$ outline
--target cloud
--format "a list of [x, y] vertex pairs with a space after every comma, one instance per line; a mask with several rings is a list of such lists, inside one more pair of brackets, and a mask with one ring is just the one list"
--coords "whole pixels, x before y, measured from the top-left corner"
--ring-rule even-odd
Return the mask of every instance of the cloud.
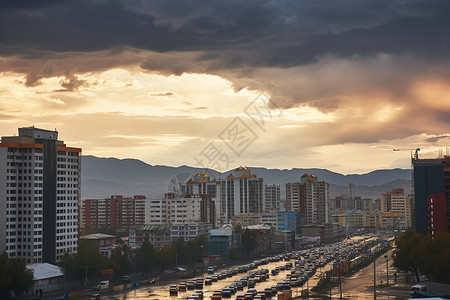
[[78, 79], [78, 77], [74, 75], [70, 75], [60, 81], [61, 86], [63, 89], [57, 91], [64, 92], [70, 92], [78, 90], [81, 87], [85, 86], [87, 82], [86, 80], [82, 80]]
[[153, 92], [149, 93], [149, 96], [160, 97], [171, 97], [176, 95], [175, 93], [168, 91], [166, 92]]
[[[58, 99], [70, 107], [90, 104], [89, 109], [97, 109], [105, 103], [101, 98], [106, 95], [111, 107], [119, 111], [126, 108], [118, 102], [145, 102], [143, 95], [155, 98], [151, 101], [162, 105], [161, 112], [186, 115], [204, 112], [203, 118], [223, 112], [211, 103], [222, 90], [212, 88], [209, 94], [184, 95], [179, 89], [182, 74], [210, 74], [229, 80], [235, 91], [265, 91], [284, 112], [301, 111], [287, 122], [284, 118], [275, 128], [291, 131], [280, 135], [299, 147], [291, 132], [297, 133], [304, 147], [330, 147], [334, 145], [368, 144], [426, 134], [425, 144], [443, 141], [450, 130], [450, 91], [447, 87], [450, 76], [449, 42], [450, 38], [450, 2], [443, 0], [389, 1], [354, 0], [338, 1], [240, 1], [234, 0], [212, 1], [203, 0], [186, 2], [173, 0], [140, 1], [136, 0], [99, 0], [47, 1], [1, 1], [0, 6], [0, 71], [2, 75], [24, 74], [22, 81], [28, 89], [42, 89], [48, 85], [47, 81], [57, 79], [52, 91], [62, 92], [48, 99]], [[174, 84], [138, 93], [131, 97], [127, 94], [136, 82], [125, 83], [109, 79], [94, 81], [85, 78], [105, 73], [109, 69], [128, 70], [132, 74], [159, 74], [174, 80]], [[214, 83], [197, 78], [182, 86], [187, 90]], [[11, 102], [20, 92], [4, 91], [5, 87], [0, 87], [0, 94]], [[45, 104], [35, 96], [30, 107], [37, 111]], [[223, 110], [231, 114], [240, 114], [223, 104]], [[177, 113], [169, 102], [180, 103]], [[140, 89], [150, 89], [138, 81]], [[102, 88], [109, 92], [102, 94], [97, 91]], [[54, 103], [53, 109], [59, 109], [60, 104]], [[171, 101], [157, 102], [170, 97]]]
[[443, 136], [438, 136], [430, 138], [429, 137], [426, 141], [430, 143], [435, 143], [443, 139], [448, 139], [450, 136], [448, 135], [441, 135]]

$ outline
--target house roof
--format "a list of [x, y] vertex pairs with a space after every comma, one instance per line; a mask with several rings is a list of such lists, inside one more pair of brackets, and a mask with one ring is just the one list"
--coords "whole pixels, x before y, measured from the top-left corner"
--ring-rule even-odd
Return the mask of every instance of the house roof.
[[26, 268], [31, 270], [33, 271], [34, 281], [39, 280], [64, 276], [64, 274], [61, 268], [55, 265], [52, 265], [48, 263], [39, 263], [35, 264], [27, 265]]
[[93, 233], [95, 234], [90, 234], [82, 236], [80, 236], [80, 239], [93, 240], [97, 240], [109, 238], [115, 238], [115, 236], [114, 235], [110, 235], [101, 233]]

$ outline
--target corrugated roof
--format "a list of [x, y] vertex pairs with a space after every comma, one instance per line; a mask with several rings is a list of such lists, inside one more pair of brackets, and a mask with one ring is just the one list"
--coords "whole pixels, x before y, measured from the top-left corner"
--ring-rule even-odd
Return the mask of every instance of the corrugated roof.
[[80, 236], [80, 239], [92, 240], [96, 240], [110, 238], [114, 238], [117, 236], [111, 235], [100, 233], [93, 233], [95, 234], [90, 234], [82, 236]]
[[50, 263], [39, 263], [35, 264], [27, 265], [26, 268], [32, 270], [33, 272], [34, 279], [32, 280], [39, 280], [64, 276], [64, 274], [61, 268], [57, 266], [49, 264]]
[[139, 229], [138, 227], [137, 231], [159, 231], [170, 230], [171, 226], [172, 225], [164, 224], [156, 224], [152, 225], [142, 225]]

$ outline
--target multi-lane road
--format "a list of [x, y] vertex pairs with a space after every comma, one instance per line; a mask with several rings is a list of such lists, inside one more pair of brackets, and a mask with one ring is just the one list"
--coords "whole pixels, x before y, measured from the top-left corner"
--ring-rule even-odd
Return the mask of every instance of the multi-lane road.
[[[240, 282], [244, 279], [255, 277], [257, 273], [265, 269], [270, 276], [265, 280], [256, 283], [254, 288], [258, 291], [263, 291], [267, 288], [275, 286], [279, 283], [289, 281], [291, 284], [292, 296], [300, 296], [302, 290], [310, 289], [318, 283], [322, 274], [326, 271], [331, 269], [334, 262], [345, 258], [350, 259], [361, 256], [361, 253], [367, 253], [368, 249], [372, 249], [380, 240], [366, 237], [356, 237], [342, 242], [300, 251], [295, 251], [276, 257], [266, 258], [245, 266], [238, 272], [239, 267], [231, 267], [225, 270], [217, 270], [213, 275], [204, 273], [201, 277], [205, 279], [214, 275], [220, 277], [220, 273], [229, 273], [234, 271], [234, 275], [229, 274], [222, 279], [214, 282], [210, 285], [204, 285], [202, 289], [203, 295], [203, 299], [210, 299], [214, 291], [220, 291], [233, 285], [238, 286]], [[178, 284], [183, 281], [194, 280], [197, 278], [183, 280], [179, 280], [171, 282], [159, 282], [154, 285], [136, 288], [136, 289], [101, 295], [101, 299], [109, 299], [113, 300], [124, 299], [186, 299], [194, 293], [198, 288], [193, 290], [179, 291], [177, 295], [169, 296], [169, 290], [171, 285]], [[244, 294], [248, 290], [249, 286], [244, 286], [242, 290], [238, 290], [231, 297], [231, 299], [236, 299], [237, 295]], [[347, 290], [344, 296], [351, 297], [353, 291]], [[272, 270], [280, 269], [278, 274], [272, 274]], [[361, 288], [356, 291], [360, 297], [362, 297]], [[286, 264], [291, 264], [291, 266], [286, 268]], [[343, 283], [344, 289], [347, 284]], [[368, 296], [371, 291], [367, 291]], [[336, 293], [335, 289], [332, 293]]]

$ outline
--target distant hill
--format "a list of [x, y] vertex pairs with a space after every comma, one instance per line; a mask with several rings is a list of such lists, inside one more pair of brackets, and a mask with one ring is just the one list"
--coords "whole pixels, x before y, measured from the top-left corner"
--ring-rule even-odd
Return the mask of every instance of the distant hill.
[[[104, 198], [114, 195], [136, 195], [159, 196], [167, 192], [171, 181], [177, 180], [182, 182], [191, 175], [204, 170], [187, 166], [174, 167], [157, 165], [150, 165], [136, 159], [101, 158], [93, 156], [82, 156], [82, 199], [97, 198]], [[349, 194], [349, 184], [354, 184], [353, 191], [354, 196], [377, 198], [381, 193], [389, 191], [393, 188], [405, 188], [406, 193], [410, 191], [411, 184], [410, 180], [411, 174], [410, 170], [401, 169], [383, 170], [378, 170], [365, 174], [358, 174], [344, 175], [324, 169], [302, 169], [298, 168], [290, 169], [271, 169], [255, 167], [248, 168], [259, 177], [263, 177], [266, 184], [280, 184], [284, 192], [286, 182], [297, 182], [304, 173], [315, 174], [319, 179], [330, 183], [330, 197]], [[226, 177], [231, 171], [220, 173], [214, 170], [206, 169], [208, 173], [214, 178]], [[282, 192], [282, 199], [285, 193]]]

